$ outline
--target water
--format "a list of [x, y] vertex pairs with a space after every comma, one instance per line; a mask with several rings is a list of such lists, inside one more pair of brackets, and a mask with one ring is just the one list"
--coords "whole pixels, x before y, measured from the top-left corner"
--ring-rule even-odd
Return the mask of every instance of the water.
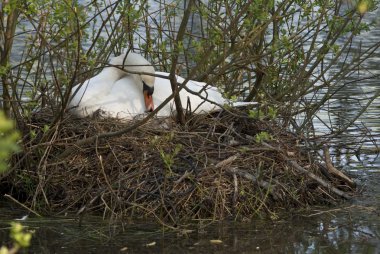
[[[380, 220], [379, 216], [380, 206], [380, 156], [378, 155], [380, 140], [380, 98], [377, 98], [364, 115], [355, 121], [355, 126], [332, 140], [331, 153], [336, 164], [358, 179], [364, 191], [351, 202], [342, 203], [333, 207], [315, 207], [297, 214], [287, 213], [279, 214], [279, 219], [274, 221], [264, 220], [257, 220], [246, 222], [197, 223], [187, 226], [188, 232], [165, 231], [159, 226], [145, 222], [136, 222], [123, 225], [110, 225], [99, 217], [86, 216], [81, 227], [74, 215], [57, 218], [38, 218], [31, 216], [21, 223], [34, 231], [30, 253], [119, 253], [122, 249], [127, 253], [283, 253], [380, 253]], [[379, 79], [363, 80], [358, 76], [342, 82], [352, 82], [341, 90], [329, 104], [330, 116], [324, 111], [320, 112], [321, 119], [332, 122], [334, 127], [338, 127], [355, 115], [365, 103], [367, 99], [379, 90]], [[0, 239], [2, 244], [7, 243], [9, 222], [24, 216], [26, 212], [13, 203], [0, 203]], [[359, 38], [363, 50], [380, 39], [380, 30], [378, 25]], [[365, 64], [365, 75], [376, 75], [380, 73], [380, 50]], [[380, 24], [380, 10], [368, 17]], [[322, 133], [326, 130], [322, 123], [316, 122], [316, 128]]]
[[[257, 220], [246, 223], [228, 222], [214, 223], [209, 225], [201, 224], [189, 226], [189, 232], [184, 233], [171, 231], [165, 232], [155, 224], [137, 223], [124, 225], [124, 229], [120, 226], [111, 226], [98, 217], [87, 217], [80, 228], [75, 218], [30, 218], [22, 223], [35, 231], [30, 252], [35, 253], [118, 253], [122, 249], [128, 248], [126, 253], [207, 253], [211, 252], [226, 253], [379, 253], [380, 248], [379, 233], [379, 204], [377, 199], [377, 207], [373, 207], [373, 191], [370, 198], [360, 199], [352, 204], [345, 204], [339, 207], [314, 209], [301, 214], [289, 215], [276, 221]], [[17, 209], [10, 211], [8, 206], [0, 210], [2, 217], [0, 239], [6, 239], [6, 221], [20, 216], [25, 213]], [[376, 190], [379, 196], [379, 189]]]

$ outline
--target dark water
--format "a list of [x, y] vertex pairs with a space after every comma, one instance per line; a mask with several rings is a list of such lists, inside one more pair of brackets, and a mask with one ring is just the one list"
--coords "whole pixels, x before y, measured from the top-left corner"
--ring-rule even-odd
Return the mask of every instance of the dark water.
[[[100, 217], [86, 217], [80, 228], [76, 218], [68, 216], [63, 218], [38, 218], [31, 216], [21, 223], [34, 231], [30, 253], [178, 253], [380, 253], [380, 157], [378, 153], [380, 142], [380, 98], [377, 98], [364, 115], [355, 122], [355, 126], [334, 139], [331, 153], [336, 164], [357, 178], [363, 191], [351, 202], [334, 207], [313, 208], [298, 214], [287, 214], [275, 221], [257, 220], [245, 223], [226, 222], [207, 225], [207, 222], [188, 226], [188, 233], [166, 232], [155, 224], [138, 223], [115, 226], [111, 226]], [[365, 72], [344, 82], [353, 81], [339, 92], [329, 104], [330, 115], [323, 111], [319, 113], [321, 118], [338, 127], [357, 113], [369, 97], [380, 89], [380, 78], [360, 80], [362, 76], [378, 75], [380, 71], [380, 50], [365, 64]], [[26, 214], [25, 210], [20, 210], [15, 204], [0, 203], [0, 243], [5, 244], [8, 240], [8, 232], [9, 222]], [[380, 10], [367, 17], [375, 21], [376, 26], [357, 40], [361, 42], [362, 50], [380, 40]], [[315, 122], [317, 129], [321, 134], [327, 131], [322, 123]]]
[[[126, 253], [268, 253], [379, 253], [380, 247], [379, 234], [380, 230], [379, 215], [379, 189], [369, 188], [357, 201], [328, 209], [324, 208], [310, 210], [297, 215], [289, 215], [285, 218], [280, 218], [276, 221], [257, 220], [246, 223], [228, 222], [188, 226], [188, 230], [194, 230], [184, 233], [171, 231], [167, 232], [153, 224], [138, 223], [121, 226], [111, 226], [99, 217], [87, 217], [80, 228], [76, 219], [64, 218], [46, 218], [42, 219], [30, 217], [22, 224], [35, 231], [30, 249], [30, 253], [119, 253], [123, 249], [127, 248]], [[9, 203], [6, 208], [1, 209], [1, 224], [0, 239], [7, 239], [7, 222], [25, 215], [24, 211], [15, 209], [9, 211]], [[377, 188], [375, 178], [367, 179], [367, 185]], [[372, 194], [378, 193], [376, 197]], [[216, 242], [212, 240], [220, 240]]]

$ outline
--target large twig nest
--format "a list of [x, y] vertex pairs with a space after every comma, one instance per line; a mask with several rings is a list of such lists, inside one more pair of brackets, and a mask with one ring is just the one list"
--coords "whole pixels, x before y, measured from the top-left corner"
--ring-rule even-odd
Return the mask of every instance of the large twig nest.
[[[24, 160], [18, 163], [19, 167], [2, 181], [4, 186], [12, 186], [12, 194], [33, 208], [58, 213], [66, 211], [76, 211], [81, 209], [101, 211], [106, 215], [119, 218], [123, 216], [138, 217], [152, 217], [173, 223], [190, 219], [221, 219], [229, 217], [245, 218], [260, 214], [274, 215], [279, 208], [286, 209], [304, 207], [308, 205], [334, 202], [340, 194], [331, 190], [342, 183], [337, 179], [322, 174], [320, 164], [309, 160], [308, 154], [298, 146], [300, 140], [273, 121], [257, 120], [250, 118], [242, 111], [232, 112], [223, 111], [207, 115], [193, 116], [185, 126], [176, 125], [172, 119], [155, 119], [135, 130], [123, 135], [101, 140], [75, 148], [75, 152], [61, 160], [60, 154], [81, 139], [127, 127], [131, 123], [123, 123], [115, 119], [79, 119], [69, 115], [53, 130], [48, 134], [42, 135], [43, 126], [50, 123], [53, 117], [49, 112], [36, 113], [30, 128], [41, 134], [27, 143], [24, 154], [17, 157]], [[272, 138], [257, 143], [257, 135], [265, 131]], [[327, 187], [310, 177], [309, 172], [328, 184]], [[308, 172], [300, 171], [288, 161], [293, 162]], [[28, 180], [28, 189], [24, 186]]]

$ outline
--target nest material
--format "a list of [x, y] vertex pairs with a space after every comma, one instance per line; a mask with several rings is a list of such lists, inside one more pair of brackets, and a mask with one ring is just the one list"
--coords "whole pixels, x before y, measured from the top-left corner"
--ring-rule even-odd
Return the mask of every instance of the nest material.
[[[243, 112], [230, 112], [224, 111], [206, 115], [195, 115], [183, 126], [176, 125], [172, 119], [155, 119], [127, 134], [106, 139], [100, 139], [77, 148], [65, 158], [59, 158], [65, 150], [74, 146], [77, 141], [103, 133], [128, 127], [132, 123], [123, 123], [115, 119], [79, 119], [69, 115], [48, 135], [42, 135], [43, 126], [50, 123], [54, 116], [47, 112], [35, 114], [32, 127], [38, 134], [25, 149], [24, 160], [18, 164], [22, 168], [7, 177], [7, 183], [12, 185], [14, 192], [25, 193], [25, 202], [34, 207], [45, 208], [55, 212], [76, 211], [81, 208], [100, 211], [110, 217], [154, 217], [162, 221], [177, 222], [192, 219], [223, 219], [228, 217], [243, 218], [265, 214], [274, 215], [279, 208], [287, 209], [304, 207], [308, 205], [334, 202], [338, 197], [331, 189], [323, 187], [316, 181], [289, 164], [290, 160], [317, 177], [335, 186], [341, 184], [340, 180], [322, 175], [321, 164], [309, 160], [309, 156], [298, 146], [299, 140], [273, 121], [267, 121], [251, 119]], [[257, 142], [256, 135], [264, 131], [273, 138], [262, 143]]]

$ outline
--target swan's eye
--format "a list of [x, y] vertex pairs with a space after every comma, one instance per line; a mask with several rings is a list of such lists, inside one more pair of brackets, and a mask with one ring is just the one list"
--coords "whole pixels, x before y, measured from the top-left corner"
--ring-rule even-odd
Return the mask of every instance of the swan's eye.
[[152, 95], [154, 91], [154, 87], [152, 87], [148, 86], [143, 80], [143, 92], [147, 91], [147, 93], [149, 96], [153, 96]]

